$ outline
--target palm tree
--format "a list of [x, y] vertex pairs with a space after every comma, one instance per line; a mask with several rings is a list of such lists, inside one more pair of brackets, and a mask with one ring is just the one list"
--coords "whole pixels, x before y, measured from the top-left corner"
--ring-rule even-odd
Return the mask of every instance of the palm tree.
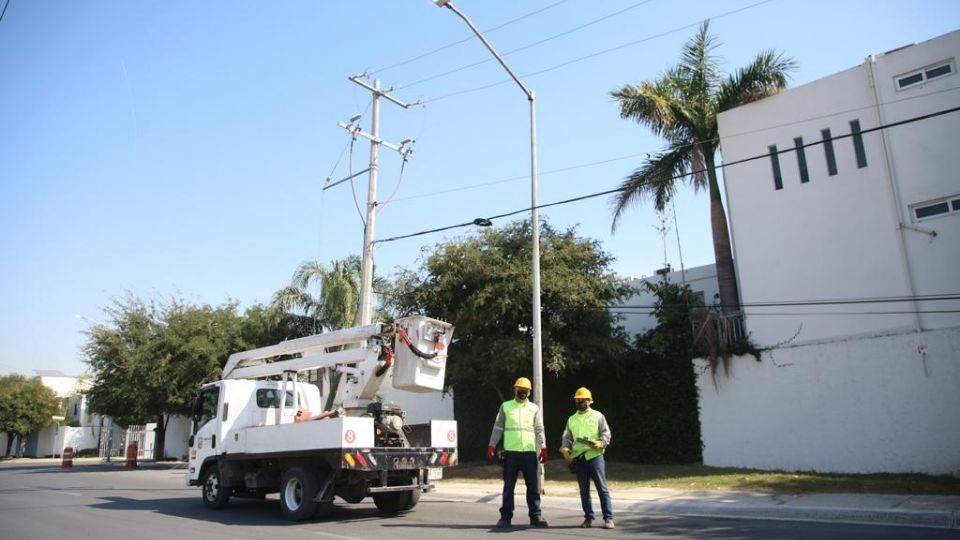
[[[316, 261], [306, 261], [297, 268], [291, 280], [291, 284], [274, 294], [273, 305], [284, 311], [299, 311], [312, 318], [317, 332], [323, 329], [340, 329], [354, 324], [357, 313], [360, 293], [361, 259], [357, 256], [353, 255], [341, 260], [333, 261], [329, 269]], [[313, 296], [309, 290], [313, 283], [318, 283], [320, 287], [319, 295]]]
[[636, 85], [626, 85], [610, 93], [618, 102], [621, 118], [634, 120], [668, 141], [667, 147], [647, 160], [623, 181], [614, 200], [613, 231], [627, 207], [647, 197], [652, 197], [656, 210], [662, 212], [675, 193], [678, 181], [686, 180], [697, 190], [709, 190], [713, 240], [721, 303], [726, 313], [739, 312], [740, 306], [727, 222], [715, 169], [715, 159], [719, 145], [717, 113], [778, 93], [786, 87], [787, 74], [797, 66], [793, 60], [771, 50], [760, 53], [749, 65], [724, 78], [712, 53], [719, 44], [709, 33], [709, 21], [705, 21], [698, 32], [684, 47], [679, 64], [667, 71], [661, 78]]

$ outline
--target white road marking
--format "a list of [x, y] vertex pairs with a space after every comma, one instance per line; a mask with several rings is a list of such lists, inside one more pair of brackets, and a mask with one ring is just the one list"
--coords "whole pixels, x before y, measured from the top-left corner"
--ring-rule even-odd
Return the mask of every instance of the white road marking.
[[343, 540], [366, 540], [368, 539], [342, 535], [322, 532], [316, 531], [311, 531], [313, 534], [321, 536]]

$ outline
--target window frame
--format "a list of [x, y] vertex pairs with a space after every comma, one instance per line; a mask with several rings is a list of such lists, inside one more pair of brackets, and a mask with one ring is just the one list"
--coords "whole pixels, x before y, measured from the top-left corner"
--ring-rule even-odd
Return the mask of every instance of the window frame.
[[[896, 76], [894, 78], [894, 84], [896, 91], [903, 91], [923, 85], [932, 80], [938, 79], [956, 74], [955, 58], [950, 58], [945, 60], [933, 63], [921, 68], [915, 69]], [[945, 67], [949, 67], [949, 72], [929, 77], [928, 72]], [[917, 81], [901, 86], [901, 81], [919, 75], [921, 78]]]
[[[960, 214], [960, 194], [933, 199], [909, 205], [911, 221], [915, 223], [936, 219], [951, 215], [956, 215]], [[918, 210], [929, 208], [938, 205], [946, 205], [947, 211], [921, 217], [917, 214]]]

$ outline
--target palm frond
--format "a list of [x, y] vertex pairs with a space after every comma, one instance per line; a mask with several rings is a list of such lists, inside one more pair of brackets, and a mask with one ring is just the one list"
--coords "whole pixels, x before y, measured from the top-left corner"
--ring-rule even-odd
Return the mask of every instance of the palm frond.
[[325, 267], [317, 261], [311, 260], [302, 262], [297, 268], [291, 280], [291, 285], [303, 289], [307, 289], [312, 281], [320, 281], [326, 272]]
[[613, 197], [614, 217], [611, 230], [615, 231], [621, 217], [627, 208], [647, 198], [653, 198], [655, 209], [662, 211], [675, 193], [677, 180], [682, 177], [689, 167], [691, 147], [687, 146], [681, 146], [658, 154], [646, 160], [642, 166], [624, 179], [619, 188], [619, 192]]
[[796, 69], [797, 65], [795, 60], [773, 50], [767, 50], [757, 55], [752, 63], [738, 70], [727, 78], [721, 85], [717, 95], [718, 111], [720, 112], [776, 94], [786, 88], [790, 72]]
[[649, 128], [657, 135], [668, 138], [673, 136], [677, 120], [677, 98], [674, 87], [666, 76], [654, 82], [644, 82], [637, 86], [631, 85], [624, 85], [618, 90], [611, 92], [611, 97], [617, 100], [619, 106], [621, 119], [631, 119]]

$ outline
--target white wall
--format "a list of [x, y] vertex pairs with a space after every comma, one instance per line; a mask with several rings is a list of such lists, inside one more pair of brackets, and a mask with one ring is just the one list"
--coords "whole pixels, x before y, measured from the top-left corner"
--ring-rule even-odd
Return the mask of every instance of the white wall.
[[[956, 134], [960, 131], [960, 114], [955, 114], [863, 135], [868, 166], [858, 169], [851, 138], [834, 141], [839, 174], [829, 177], [823, 146], [808, 147], [805, 152], [811, 181], [801, 184], [795, 152], [779, 155], [784, 188], [775, 191], [771, 163], [768, 157], [725, 168], [727, 198], [742, 300], [746, 305], [748, 331], [759, 345], [773, 345], [795, 336], [800, 343], [841, 336], [911, 328], [937, 328], [960, 326], [960, 313], [930, 315], [918, 320], [909, 313], [855, 316], [848, 313], [945, 309], [944, 303], [846, 304], [808, 307], [749, 307], [754, 303], [820, 299], [872, 298], [957, 292], [956, 268], [960, 267], [960, 213], [935, 220], [936, 238], [908, 229], [900, 232], [901, 215], [909, 225], [909, 204], [960, 192], [955, 169]], [[906, 91], [894, 91], [895, 75], [949, 57], [960, 57], [960, 31], [934, 40], [876, 57], [874, 61], [719, 115], [723, 160], [728, 163], [769, 152], [768, 145], [790, 150], [798, 136], [806, 143], [822, 140], [820, 129], [829, 128], [834, 137], [850, 133], [849, 120], [858, 119], [862, 130], [960, 105], [960, 75], [953, 74]], [[873, 83], [875, 77], [880, 101], [887, 104], [878, 109]]]
[[[771, 159], [765, 158], [729, 166], [724, 173], [735, 260], [748, 331], [755, 344], [773, 349], [758, 363], [748, 357], [734, 360], [729, 377], [719, 373], [716, 387], [708, 374], [699, 377], [705, 464], [776, 469], [851, 472], [899, 472], [960, 473], [960, 301], [852, 303], [842, 301], [957, 293], [960, 285], [960, 212], [918, 222], [910, 216], [910, 204], [960, 194], [956, 162], [960, 112], [863, 134], [867, 167], [858, 168], [852, 138], [833, 140], [838, 174], [829, 176], [824, 145], [805, 148], [810, 182], [801, 183], [796, 152], [779, 154], [784, 189], [775, 190]], [[956, 72], [960, 31], [869, 58], [864, 64], [718, 116], [725, 164], [767, 153], [769, 145], [792, 150], [795, 136], [808, 143], [822, 140], [821, 129], [829, 128], [833, 137], [851, 134], [850, 120], [859, 120], [862, 131], [960, 106], [960, 76]], [[954, 73], [898, 92], [897, 76], [952, 58]], [[828, 299], [840, 303], [800, 306], [783, 303]]]
[[696, 362], [705, 465], [847, 473], [912, 472], [960, 475], [960, 329], [930, 331], [924, 337], [929, 349], [926, 365], [915, 355], [916, 337], [910, 334], [861, 339], [852, 339], [776, 350], [758, 362], [749, 356], [732, 359], [728, 375], [718, 372], [715, 384], [703, 361]]
[[[660, 282], [661, 276], [652, 276], [632, 280], [627, 283], [638, 292], [610, 310], [614, 313], [623, 317], [620, 324], [631, 338], [637, 335], [653, 329], [657, 323], [651, 307], [657, 299], [654, 295], [644, 290], [643, 285], [644, 281], [653, 284]], [[706, 306], [712, 304], [715, 296], [719, 293], [715, 264], [701, 266], [685, 269], [684, 271], [676, 270], [667, 274], [667, 278], [671, 283], [678, 284], [686, 283], [695, 292], [702, 292]]]

